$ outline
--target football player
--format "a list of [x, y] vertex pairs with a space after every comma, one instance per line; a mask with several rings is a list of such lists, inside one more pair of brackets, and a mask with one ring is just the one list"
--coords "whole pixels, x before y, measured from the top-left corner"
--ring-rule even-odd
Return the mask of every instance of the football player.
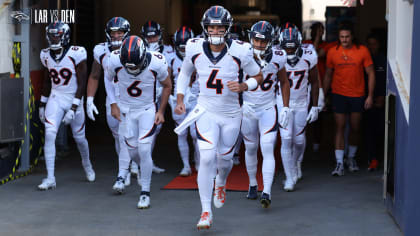
[[[87, 100], [86, 111], [89, 118], [94, 121], [95, 119], [94, 113], [98, 115], [98, 111], [93, 101], [97, 90], [102, 71], [106, 73], [107, 71], [105, 67], [109, 58], [111, 52], [119, 49], [123, 41], [128, 35], [130, 31], [130, 24], [124, 17], [113, 17], [106, 23], [105, 33], [107, 41], [96, 45], [93, 51], [94, 53], [94, 58], [90, 75], [88, 80], [87, 91]], [[117, 180], [112, 188], [119, 193], [123, 192], [125, 186], [130, 185], [131, 180], [131, 176], [128, 171], [130, 159], [127, 152], [123, 155], [119, 155], [120, 152], [118, 130], [119, 126], [119, 121], [114, 118], [111, 114], [111, 109], [108, 95], [106, 98], [106, 118], [108, 126], [110, 129], [114, 138], [115, 148], [119, 158], [119, 171], [117, 176]], [[117, 82], [116, 80], [110, 81], [106, 79], [104, 81], [105, 87], [114, 87]], [[125, 179], [122, 177], [127, 176]]]
[[[148, 21], [142, 26], [140, 34], [146, 42], [147, 50], [151, 51], [155, 51], [160, 53], [164, 55], [167, 60], [168, 65], [169, 64], [169, 60], [173, 55], [173, 51], [172, 47], [163, 43], [162, 30], [160, 24], [154, 21]], [[162, 93], [162, 89], [161, 85], [157, 82], [156, 89], [156, 102], [158, 107], [160, 106], [160, 102]], [[153, 173], [162, 173], [166, 170], [161, 168], [153, 164]], [[162, 125], [158, 125], [153, 141], [152, 150], [153, 150], [157, 135], [158, 135], [161, 129]], [[135, 172], [137, 169], [133, 161], [131, 169]]]
[[[315, 48], [309, 44], [302, 44], [302, 37], [300, 32], [294, 24], [287, 23], [281, 28], [279, 39], [280, 47], [286, 51], [287, 55], [286, 71], [290, 82], [290, 99], [289, 104], [292, 112], [290, 121], [287, 126], [280, 127], [280, 133], [282, 140], [281, 153], [283, 165], [286, 176], [286, 180], [284, 183], [284, 191], [293, 191], [297, 181], [301, 176], [301, 162], [297, 161], [305, 149], [305, 129], [308, 124], [317, 120], [319, 113], [321, 109], [318, 105], [319, 86], [317, 64], [317, 54]], [[311, 86], [311, 92], [312, 106], [308, 114], [309, 98], [308, 100], [309, 83]], [[277, 100], [278, 107], [283, 106], [282, 97], [278, 95]]]
[[[112, 116], [121, 122], [119, 127], [120, 135], [120, 146], [121, 150], [127, 148], [129, 154], [132, 160], [136, 162], [140, 167], [141, 183], [142, 189], [137, 207], [143, 209], [150, 207], [150, 188], [153, 164], [152, 157], [152, 144], [156, 126], [164, 122], [164, 113], [171, 89], [171, 82], [168, 76], [168, 67], [165, 57], [158, 52], [146, 52], [145, 44], [141, 38], [137, 36], [130, 36], [123, 41], [120, 50], [113, 51], [110, 55], [107, 67], [106, 79], [112, 81], [116, 76], [118, 79], [119, 100], [116, 99], [115, 90], [106, 88], [110, 100]], [[155, 86], [156, 82], [161, 83], [163, 87], [162, 91], [161, 104], [158, 110], [155, 101]]]
[[81, 156], [82, 164], [86, 174], [87, 180], [92, 183], [95, 179], [95, 173], [92, 167], [89, 157], [89, 149], [87, 140], [85, 136], [85, 115], [83, 105], [83, 97], [86, 87], [86, 79], [87, 69], [86, 60], [87, 56], [86, 51], [82, 46], [70, 46], [70, 39], [71, 35], [69, 26], [59, 21], [49, 24], [46, 28], [46, 37], [49, 47], [41, 51], [40, 56], [41, 63], [48, 71], [48, 75], [44, 80], [39, 111], [40, 119], [45, 125], [45, 136], [44, 155], [48, 175], [38, 187], [41, 191], [56, 187], [54, 171], [55, 159], [56, 154], [55, 143], [58, 128], [62, 122], [71, 126], [74, 139]]
[[[262, 82], [262, 74], [259, 66], [253, 57], [251, 44], [240, 41], [228, 39], [229, 32], [232, 24], [232, 18], [229, 12], [222, 6], [212, 6], [205, 12], [201, 21], [201, 25], [205, 34], [205, 38], [196, 38], [188, 41], [186, 47], [186, 53], [177, 82], [177, 101], [176, 112], [180, 114], [185, 113], [186, 109], [183, 102], [184, 96], [191, 75], [195, 69], [198, 76], [200, 88], [197, 104], [193, 110], [176, 129], [177, 134], [195, 121], [200, 157], [200, 163], [197, 180], [202, 208], [202, 214], [197, 225], [198, 229], [209, 228], [212, 223], [211, 198], [213, 190], [213, 182], [215, 177], [215, 189], [213, 201], [216, 208], [222, 207], [226, 199], [226, 180], [232, 168], [233, 149], [238, 137], [242, 115], [238, 93], [257, 88], [258, 84]], [[238, 76], [240, 68], [251, 77], [245, 82], [239, 83]]]
[[257, 157], [258, 145], [260, 145], [263, 158], [262, 173], [263, 177], [264, 187], [260, 200], [263, 208], [267, 208], [271, 203], [271, 187], [273, 180], [275, 169], [274, 149], [276, 142], [278, 127], [278, 113], [276, 103], [275, 86], [279, 80], [282, 92], [282, 107], [288, 107], [289, 95], [290, 90], [289, 83], [285, 70], [286, 54], [283, 50], [276, 48], [271, 48], [275, 34], [273, 26], [268, 21], [259, 21], [252, 26], [249, 32], [249, 39], [256, 57], [262, 66], [262, 72], [265, 80], [255, 89], [250, 91], [243, 92], [243, 114], [241, 130], [246, 148], [245, 157], [246, 165], [250, 183], [247, 199], [258, 199], [258, 189], [256, 177], [258, 160]]
[[[194, 37], [194, 33], [190, 28], [186, 26], [182, 26], [175, 32], [174, 37], [175, 50], [176, 50], [175, 56], [171, 58], [169, 62], [170, 70], [170, 77], [172, 78], [173, 86], [173, 90], [172, 94], [169, 99], [172, 111], [172, 116], [177, 126], [182, 122], [187, 114], [184, 114], [179, 115], [175, 113], [176, 102], [176, 98], [174, 94], [176, 90], [177, 80], [182, 64], [182, 62], [185, 56], [185, 47], [188, 40]], [[178, 134], [178, 146], [182, 161], [183, 161], [183, 168], [180, 173], [179, 176], [188, 176], [192, 173], [191, 168], [189, 162], [189, 147], [187, 139], [188, 134], [188, 130], [184, 130], [182, 133]], [[187, 113], [188, 113], [193, 109], [196, 104], [199, 90], [197, 80], [196, 82], [194, 74], [191, 78], [191, 87], [187, 91], [187, 95], [184, 99], [186, 106]], [[195, 129], [192, 124], [190, 127], [190, 133], [193, 139], [194, 144], [197, 153], [198, 151], [196, 137], [196, 133]], [[198, 156], [196, 153], [195, 158], [196, 167], [198, 167]]]

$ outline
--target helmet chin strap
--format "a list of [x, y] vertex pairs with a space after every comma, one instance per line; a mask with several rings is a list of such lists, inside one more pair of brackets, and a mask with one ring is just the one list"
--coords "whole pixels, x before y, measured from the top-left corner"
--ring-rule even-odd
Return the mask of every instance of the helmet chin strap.
[[209, 40], [211, 44], [216, 45], [220, 45], [224, 43], [225, 43], [224, 36], [209, 36]]
[[151, 51], [159, 51], [159, 43], [157, 42], [152, 42], [154, 43], [149, 43], [148, 45], [148, 49]]

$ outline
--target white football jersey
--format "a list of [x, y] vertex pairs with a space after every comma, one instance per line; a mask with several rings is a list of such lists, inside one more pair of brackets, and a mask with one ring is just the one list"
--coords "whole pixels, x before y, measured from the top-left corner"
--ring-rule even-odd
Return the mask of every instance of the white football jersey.
[[[99, 64], [100, 64], [103, 70], [104, 74], [104, 79], [106, 78], [107, 68], [106, 70], [106, 65], [108, 65], [108, 62], [110, 54], [111, 53], [109, 44], [107, 42], [103, 43], [100, 43], [95, 46], [93, 52], [94, 56], [94, 60]], [[116, 96], [117, 99], [118, 97], [119, 92], [118, 90], [117, 83], [118, 81], [119, 80], [115, 79], [110, 82], [115, 86]], [[110, 102], [108, 96], [106, 98], [106, 103], [108, 106]]]
[[[280, 49], [272, 48], [272, 52], [266, 59], [267, 64], [262, 70], [264, 80], [256, 89], [249, 91], [244, 91], [243, 96], [244, 101], [248, 102], [255, 105], [255, 108], [259, 108], [267, 106], [270, 106], [275, 103], [276, 96], [275, 92], [275, 88], [278, 80], [277, 75], [278, 71], [282, 69], [285, 65], [287, 59], [286, 52]], [[248, 75], [244, 78], [248, 79], [249, 77]]]
[[253, 58], [253, 51], [249, 43], [236, 40], [227, 40], [226, 45], [229, 45], [214, 57], [214, 53], [210, 49], [209, 42], [201, 38], [195, 38], [188, 40], [186, 47], [186, 56], [183, 62], [182, 69], [190, 70], [186, 74], [190, 74], [195, 68], [198, 78], [199, 90], [198, 103], [208, 110], [217, 113], [232, 114], [236, 114], [241, 111], [238, 93], [230, 91], [227, 85], [227, 81], [238, 81], [239, 71], [242, 68], [244, 72], [252, 76], [257, 75], [260, 71], [260, 67]]
[[78, 85], [77, 86], [76, 66], [87, 58], [87, 54], [84, 47], [76, 46], [70, 46], [66, 52], [62, 55], [60, 59], [56, 61], [51, 55], [49, 48], [43, 49], [40, 54], [40, 58], [42, 65], [48, 69], [51, 80], [52, 85], [51, 90], [57, 92], [75, 95]]
[[140, 74], [136, 76], [129, 74], [120, 62], [119, 50], [115, 50], [110, 55], [107, 67], [108, 72], [107, 79], [111, 80], [116, 77], [118, 81], [119, 97], [119, 103], [132, 108], [140, 108], [149, 106], [155, 104], [156, 96], [156, 83], [163, 81], [167, 78], [168, 74], [167, 70], [168, 66], [165, 57], [158, 52], [146, 52], [146, 60], [148, 60], [148, 65]]
[[[317, 65], [318, 56], [314, 47], [310, 44], [302, 44], [302, 55], [297, 64], [293, 66], [286, 62], [286, 71], [289, 79], [290, 85], [290, 94], [289, 107], [308, 107], [308, 86], [309, 82], [308, 80], [309, 72], [313, 67]], [[281, 100], [281, 90], [279, 90], [279, 95]]]
[[[162, 53], [166, 60], [168, 67], [170, 62], [170, 61], [174, 56], [175, 52], [174, 54], [173, 50], [171, 46], [164, 45]], [[160, 91], [160, 93], [157, 93], [157, 95], [156, 99], [159, 100], [156, 102], [160, 102], [161, 92], [162, 85], [159, 83], [157, 83], [156, 86], [157, 91]], [[150, 51], [148, 52], [152, 53], [155, 51]]]
[[[181, 59], [175, 52], [175, 56], [170, 59], [169, 65], [172, 71], [173, 80], [172, 81], [173, 91], [172, 89], [172, 94], [175, 95], [177, 80], [178, 76], [182, 66], [183, 59]], [[199, 91], [198, 82], [195, 76], [195, 72], [192, 76], [193, 82], [191, 86], [191, 93], [195, 95], [198, 95]]]

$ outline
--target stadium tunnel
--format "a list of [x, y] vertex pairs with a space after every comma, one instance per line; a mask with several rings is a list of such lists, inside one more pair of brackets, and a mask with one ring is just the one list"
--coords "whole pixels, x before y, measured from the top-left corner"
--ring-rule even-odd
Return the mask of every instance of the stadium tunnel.
[[[316, 10], [314, 6], [322, 2], [326, 7], [323, 22], [326, 27], [325, 40], [334, 42], [338, 23], [343, 20], [351, 20], [355, 26], [355, 36], [360, 42], [364, 42], [369, 33], [374, 32], [384, 35], [383, 47], [386, 45], [387, 25], [387, 1], [366, 1], [362, 7], [358, 2], [351, 7], [342, 7], [342, 1], [326, 0], [322, 1], [306, 0], [227, 0], [223, 1], [201, 0], [156, 0], [152, 1], [106, 0], [101, 1], [59, 0], [20, 0], [10, 2], [10, 7], [16, 10], [25, 8], [38, 9], [75, 9], [76, 15], [76, 21], [72, 27], [72, 44], [84, 46], [88, 52], [88, 62], [89, 70], [93, 60], [91, 52], [96, 44], [105, 41], [104, 26], [109, 19], [115, 16], [123, 16], [131, 23], [131, 34], [139, 34], [142, 25], [148, 20], [153, 20], [161, 24], [164, 30], [164, 39], [166, 44], [171, 44], [171, 37], [178, 27], [182, 25], [190, 26], [197, 35], [201, 32], [200, 20], [205, 9], [212, 5], [224, 5], [231, 13], [235, 22], [240, 22], [247, 30], [252, 23], [261, 20], [267, 20], [275, 24], [279, 24], [289, 21], [294, 23], [303, 30], [304, 36], [308, 36], [309, 27], [313, 21], [319, 21], [312, 16]], [[29, 63], [30, 78], [34, 88], [33, 93], [36, 105], [40, 97], [40, 89], [42, 77], [41, 65], [39, 61], [39, 53], [41, 49], [46, 47], [45, 32], [45, 24], [30, 24]], [[105, 107], [99, 105], [100, 115], [96, 122], [100, 124], [101, 129], [93, 128], [93, 122], [88, 121], [88, 130], [87, 137], [89, 141], [93, 140], [90, 145], [112, 144], [112, 137], [106, 126]], [[411, 222], [400, 215], [399, 204], [392, 200], [386, 200], [388, 209], [396, 218], [396, 222], [403, 228], [406, 222]], [[105, 98], [104, 86], [102, 81], [96, 95], [96, 104], [104, 104]], [[0, 33], [5, 33], [15, 32], [14, 35], [19, 35], [25, 27], [16, 23], [12, 29], [1, 29]], [[12, 70], [10, 63], [0, 68], [13, 74], [17, 71]], [[14, 154], [7, 155], [15, 155], [17, 151], [17, 144], [9, 148]], [[167, 131], [160, 135], [158, 139], [165, 139], [167, 134], [173, 138]], [[1, 142], [2, 151], [11, 144], [7, 142]], [[393, 188], [394, 179], [389, 179], [388, 184]], [[391, 193], [384, 190], [384, 200]], [[166, 112], [167, 118], [167, 124], [170, 119], [170, 112]], [[173, 125], [166, 125], [167, 130], [172, 130]], [[1, 107], [3, 114], [5, 108]], [[416, 6], [420, 5], [416, 0]], [[42, 134], [38, 133], [38, 138]], [[165, 143], [167, 141], [157, 141]], [[102, 138], [105, 134], [106, 138]]]

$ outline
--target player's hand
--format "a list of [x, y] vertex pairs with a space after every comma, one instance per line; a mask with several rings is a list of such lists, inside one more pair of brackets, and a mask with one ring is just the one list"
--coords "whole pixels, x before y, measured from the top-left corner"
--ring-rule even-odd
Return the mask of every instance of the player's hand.
[[73, 120], [75, 116], [75, 111], [73, 109], [69, 109], [65, 115], [62, 121], [65, 125], [66, 125], [70, 124]]
[[228, 81], [227, 84], [228, 88], [233, 92], [239, 93], [247, 90], [248, 87], [247, 86], [245, 83], [240, 83], [236, 81]]
[[282, 107], [280, 111], [279, 118], [278, 120], [279, 124], [282, 128], [286, 128], [288, 124], [290, 116], [291, 116], [291, 109], [290, 111], [289, 107]]
[[39, 118], [42, 123], [45, 123], [45, 107], [39, 107]]
[[315, 107], [313, 106], [308, 114], [307, 117], [306, 121], [310, 123], [311, 123], [315, 122], [318, 118], [319, 113], [321, 109], [321, 107]]
[[185, 105], [182, 101], [178, 103], [177, 104], [175, 108], [175, 113], [179, 115], [184, 114], [186, 111]]
[[90, 96], [91, 97], [87, 97], [87, 111], [86, 111], [88, 116], [91, 120], [95, 121], [94, 112], [97, 116], [99, 114], [97, 109], [95, 105], [94, 104], [93, 100], [94, 98]]
[[373, 104], [373, 100], [372, 96], [368, 96], [365, 101], [365, 105], [364, 106], [365, 110], [367, 110], [371, 108]]
[[116, 119], [121, 122], [120, 115], [120, 110], [117, 104], [116, 103], [112, 103], [114, 104], [111, 104], [111, 115]]
[[164, 116], [162, 112], [158, 111], [155, 116], [155, 124], [157, 125], [161, 124], [165, 122]]

